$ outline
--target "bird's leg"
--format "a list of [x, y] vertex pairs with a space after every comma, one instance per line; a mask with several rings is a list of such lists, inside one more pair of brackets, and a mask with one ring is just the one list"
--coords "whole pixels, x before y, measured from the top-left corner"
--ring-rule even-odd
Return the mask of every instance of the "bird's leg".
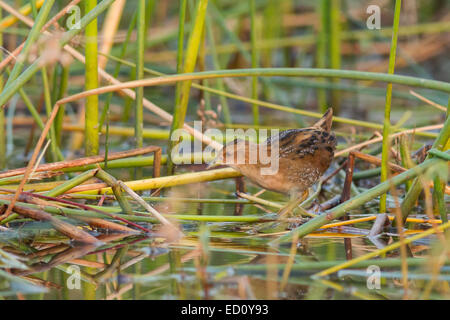
[[310, 215], [302, 208], [297, 206], [306, 200], [309, 194], [308, 190], [305, 190], [300, 197], [296, 196], [296, 197], [291, 196], [291, 198], [289, 202], [282, 208], [280, 210], [278, 213], [278, 217], [281, 218], [285, 217], [287, 215], [298, 207], [302, 215]]

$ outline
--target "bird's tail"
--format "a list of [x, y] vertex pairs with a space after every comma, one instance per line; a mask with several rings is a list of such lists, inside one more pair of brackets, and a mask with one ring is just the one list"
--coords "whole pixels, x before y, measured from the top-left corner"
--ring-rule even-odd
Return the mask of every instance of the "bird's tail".
[[318, 122], [313, 125], [313, 127], [317, 127], [328, 132], [331, 131], [332, 121], [333, 116], [333, 112], [332, 108], [329, 108]]

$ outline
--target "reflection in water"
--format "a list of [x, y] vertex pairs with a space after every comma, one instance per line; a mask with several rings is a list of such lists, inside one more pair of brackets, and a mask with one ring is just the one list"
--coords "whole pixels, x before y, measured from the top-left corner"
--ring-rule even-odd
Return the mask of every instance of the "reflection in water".
[[[365, 284], [364, 271], [342, 273], [340, 277], [332, 280], [315, 280], [311, 276], [321, 268], [327, 268], [326, 261], [345, 259], [344, 239], [350, 235], [331, 232], [303, 239], [293, 252], [291, 245], [274, 248], [266, 246], [271, 237], [244, 234], [240, 232], [221, 232], [217, 229], [209, 235], [206, 248], [202, 237], [189, 236], [169, 244], [156, 233], [145, 237], [123, 234], [104, 234], [96, 236], [102, 244], [75, 245], [65, 242], [31, 242], [26, 245], [33, 251], [21, 256], [28, 269], [8, 269], [11, 275], [46, 289], [44, 293], [28, 293], [29, 298], [57, 299], [62, 298], [131, 299], [202, 299], [206, 298], [223, 299], [319, 299], [354, 298], [363, 299], [398, 298], [402, 297], [400, 284], [391, 272], [384, 281], [384, 289], [373, 293]], [[377, 248], [364, 235], [353, 235], [353, 253], [358, 256]], [[290, 259], [292, 263], [287, 283], [282, 283], [283, 273]], [[73, 276], [79, 277], [79, 282], [87, 284], [77, 287], [73, 285]], [[18, 254], [10, 247], [4, 245], [3, 250]], [[445, 277], [436, 280], [444, 281]]]

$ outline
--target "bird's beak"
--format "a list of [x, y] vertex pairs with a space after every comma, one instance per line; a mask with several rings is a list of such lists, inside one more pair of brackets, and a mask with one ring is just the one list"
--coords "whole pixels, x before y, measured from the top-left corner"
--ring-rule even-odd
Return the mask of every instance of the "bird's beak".
[[218, 160], [219, 159], [214, 159], [214, 160], [208, 163], [207, 169], [215, 168], [216, 167], [223, 165], [222, 161]]

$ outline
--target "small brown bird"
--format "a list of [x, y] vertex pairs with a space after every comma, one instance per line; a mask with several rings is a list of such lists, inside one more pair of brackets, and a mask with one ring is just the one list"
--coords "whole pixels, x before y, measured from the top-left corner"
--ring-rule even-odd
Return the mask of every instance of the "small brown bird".
[[[332, 109], [330, 108], [317, 123], [308, 128], [287, 130], [269, 138], [260, 144], [238, 139], [225, 145], [219, 154], [209, 167], [220, 165], [228, 165], [241, 173], [255, 183], [265, 189], [290, 195], [291, 201], [280, 212], [281, 217], [299, 205], [308, 195], [308, 188], [314, 184], [328, 168], [332, 161], [337, 142], [335, 135], [331, 132], [332, 120]], [[262, 169], [268, 169], [274, 164], [268, 163], [267, 159], [278, 161], [278, 170], [272, 174], [263, 174]], [[267, 148], [265, 159], [261, 157], [260, 148]], [[279, 150], [278, 154], [272, 159], [274, 145]]]

